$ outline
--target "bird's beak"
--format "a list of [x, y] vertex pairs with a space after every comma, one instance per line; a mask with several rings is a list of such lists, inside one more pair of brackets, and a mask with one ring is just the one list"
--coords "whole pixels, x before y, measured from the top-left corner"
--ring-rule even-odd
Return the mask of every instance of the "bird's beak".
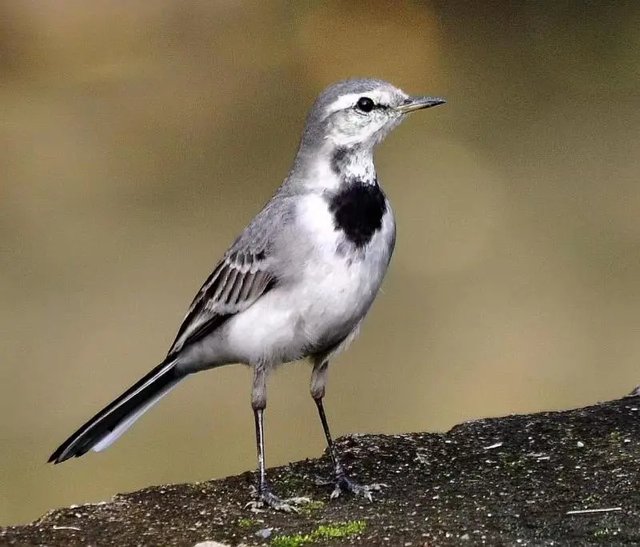
[[428, 108], [446, 103], [446, 102], [443, 98], [431, 97], [409, 97], [401, 104], [396, 107], [396, 110], [404, 114], [415, 111], [416, 110]]

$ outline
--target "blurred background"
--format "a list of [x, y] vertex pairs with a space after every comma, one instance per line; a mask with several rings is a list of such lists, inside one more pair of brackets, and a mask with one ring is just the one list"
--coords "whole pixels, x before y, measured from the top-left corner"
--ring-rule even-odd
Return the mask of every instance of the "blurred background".
[[[82, 423], [162, 359], [193, 296], [227, 246], [272, 193], [289, 169], [308, 107], [325, 85], [348, 76], [372, 76], [388, 80], [411, 93], [443, 95], [449, 104], [413, 116], [385, 142], [376, 155], [380, 178], [397, 211], [398, 243], [388, 278], [357, 342], [333, 364], [326, 405], [334, 433], [442, 431], [465, 419], [573, 407], [624, 395], [640, 382], [640, 14], [638, 3], [525, 2], [264, 2], [171, 0], [11, 1], [0, 4], [0, 335], [0, 525], [28, 521], [56, 506], [107, 499], [117, 492], [165, 482], [196, 481], [238, 473], [255, 467], [253, 422], [249, 401], [249, 370], [232, 366], [188, 379], [109, 450], [55, 467], [44, 464], [51, 451]], [[267, 457], [269, 466], [320, 455], [325, 446], [308, 390], [309, 366], [297, 363], [280, 369], [270, 380], [267, 419]]]

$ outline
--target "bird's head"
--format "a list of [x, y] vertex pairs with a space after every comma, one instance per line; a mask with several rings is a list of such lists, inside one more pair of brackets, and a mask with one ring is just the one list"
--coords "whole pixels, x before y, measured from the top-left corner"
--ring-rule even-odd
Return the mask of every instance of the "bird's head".
[[385, 81], [370, 79], [354, 79], [340, 82], [330, 86], [320, 94], [309, 113], [302, 145], [318, 149], [327, 145], [339, 148], [347, 148], [356, 147], [370, 150], [377, 144], [411, 112], [439, 105], [446, 102], [440, 98], [416, 96], [412, 97]]

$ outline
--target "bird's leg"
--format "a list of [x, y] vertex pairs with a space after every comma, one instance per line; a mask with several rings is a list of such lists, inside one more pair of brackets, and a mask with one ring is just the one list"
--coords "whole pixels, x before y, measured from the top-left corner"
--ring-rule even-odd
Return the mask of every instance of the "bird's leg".
[[266, 407], [266, 374], [263, 366], [258, 365], [254, 367], [254, 376], [252, 390], [252, 399], [251, 401], [254, 415], [256, 438], [257, 453], [259, 472], [257, 491], [259, 501], [267, 505], [276, 508], [282, 502], [273, 492], [267, 480], [265, 458], [264, 433], [264, 411]]
[[262, 498], [265, 492], [270, 492], [270, 487], [266, 478], [266, 473], [264, 451], [264, 429], [263, 425], [264, 409], [254, 409], [254, 416], [256, 432], [256, 436], [257, 452], [259, 472], [258, 485], [258, 489], [257, 489], [259, 497]]
[[317, 407], [319, 415], [323, 428], [333, 466], [334, 478], [334, 489], [330, 498], [336, 498], [343, 492], [350, 492], [357, 495], [362, 495], [371, 501], [371, 490], [380, 490], [380, 485], [367, 486], [359, 485], [348, 477], [339, 459], [335, 445], [332, 438], [323, 405], [327, 376], [328, 362], [326, 360], [315, 364], [312, 374], [311, 383], [311, 394]]
[[288, 512], [297, 510], [293, 504], [308, 502], [309, 500], [305, 498], [295, 498], [288, 500], [283, 500], [274, 493], [267, 479], [266, 472], [264, 438], [264, 411], [266, 407], [266, 372], [263, 367], [257, 365], [254, 369], [254, 377], [252, 393], [252, 406], [254, 414], [258, 463], [259, 469], [258, 488], [257, 486], [258, 501], [249, 503], [248, 506], [255, 510], [266, 505], [274, 509]]

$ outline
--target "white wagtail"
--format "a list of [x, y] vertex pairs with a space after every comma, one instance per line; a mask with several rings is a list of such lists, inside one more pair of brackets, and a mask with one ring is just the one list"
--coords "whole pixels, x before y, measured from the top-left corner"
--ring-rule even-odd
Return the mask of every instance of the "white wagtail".
[[353, 340], [377, 293], [387, 269], [395, 243], [395, 220], [390, 204], [379, 186], [373, 161], [373, 148], [411, 112], [445, 103], [439, 98], [410, 96], [385, 81], [355, 78], [329, 86], [317, 99], [309, 113], [293, 167], [273, 197], [233, 243], [195, 297], [164, 361], [70, 436], [48, 459], [55, 463], [107, 448], [143, 414], [189, 374], [237, 362], [253, 366], [252, 407], [254, 412], [259, 469], [258, 502], [281, 510], [290, 507], [273, 493], [266, 479], [264, 452], [263, 414], [266, 406], [266, 382], [269, 371], [280, 364], [306, 358], [313, 364], [310, 391], [318, 410], [333, 463], [335, 484], [332, 498], [344, 490], [369, 497], [369, 490], [348, 479], [334, 447], [323, 406], [329, 360]]

